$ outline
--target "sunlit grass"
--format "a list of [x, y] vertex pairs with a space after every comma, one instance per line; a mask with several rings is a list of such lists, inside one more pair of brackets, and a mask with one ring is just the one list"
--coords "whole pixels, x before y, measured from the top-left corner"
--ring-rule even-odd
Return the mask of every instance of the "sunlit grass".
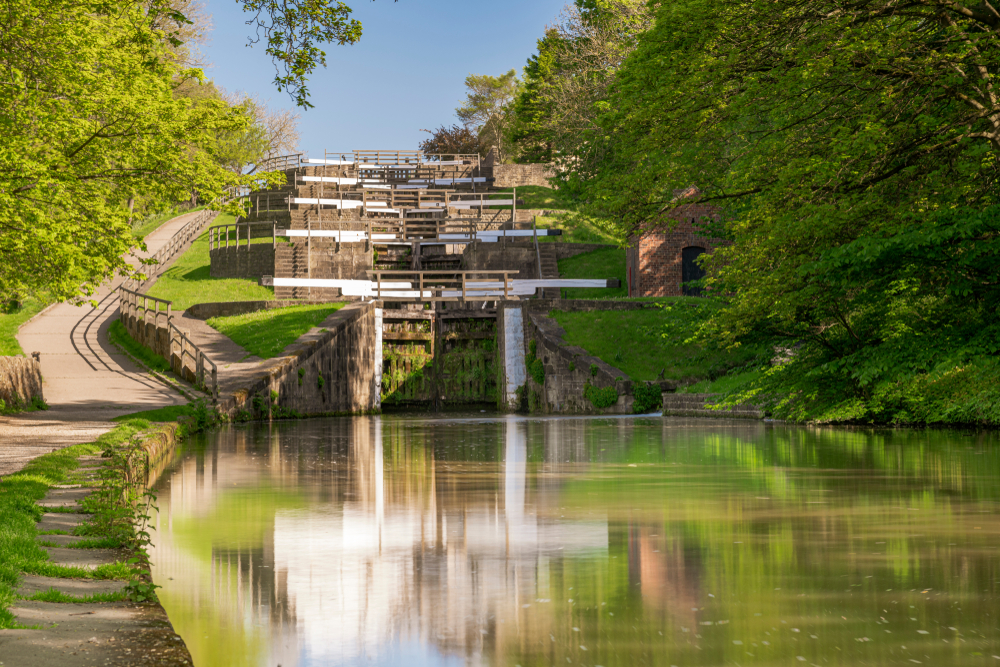
[[676, 297], [660, 300], [656, 308], [626, 311], [572, 312], [553, 311], [551, 315], [566, 331], [564, 339], [567, 344], [581, 347], [592, 355], [621, 370], [625, 376], [634, 380], [650, 381], [660, 377], [689, 384], [723, 374], [726, 368], [736, 365], [738, 361], [735, 354], [719, 350], [706, 350], [689, 340], [700, 325], [718, 306], [712, 301], [695, 297]]
[[586, 253], [558, 261], [560, 279], [575, 279], [619, 278], [620, 288], [562, 288], [561, 294], [563, 298], [594, 299], [627, 297], [628, 293], [626, 278], [626, 250], [617, 248], [607, 248]]
[[17, 356], [25, 354], [16, 338], [20, 326], [47, 307], [51, 302], [46, 295], [35, 295], [25, 299], [19, 308], [9, 313], [0, 313], [0, 356]]
[[24, 599], [32, 601], [39, 601], [57, 603], [96, 603], [117, 602], [124, 601], [128, 599], [127, 593], [123, 591], [104, 593], [98, 593], [80, 596], [75, 596], [64, 593], [53, 588], [44, 591], [40, 591]]
[[[274, 296], [273, 289], [259, 286], [255, 280], [228, 278], [211, 278], [208, 233], [207, 228], [194, 242], [191, 247], [176, 260], [171, 267], [164, 272], [148, 292], [150, 296], [172, 301], [172, 306], [175, 311], [183, 310], [198, 303], [258, 300], [272, 300]], [[232, 223], [236, 220], [232, 215], [219, 215], [212, 224]]]
[[269, 359], [278, 355], [289, 345], [312, 328], [319, 325], [327, 316], [343, 307], [347, 303], [332, 303], [328, 304], [293, 306], [284, 308], [259, 311], [240, 315], [211, 318], [206, 323], [227, 336], [251, 354], [264, 359]]

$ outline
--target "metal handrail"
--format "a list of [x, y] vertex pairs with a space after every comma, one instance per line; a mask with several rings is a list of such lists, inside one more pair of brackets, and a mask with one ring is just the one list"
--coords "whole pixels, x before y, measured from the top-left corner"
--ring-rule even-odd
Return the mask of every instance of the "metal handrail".
[[[119, 312], [123, 315], [143, 311], [143, 321], [146, 322], [146, 313], [150, 312], [149, 303], [153, 303], [153, 322], [159, 327], [159, 315], [165, 314], [171, 350], [175, 341], [174, 331], [179, 338], [181, 365], [183, 369], [184, 356], [189, 356], [194, 360], [196, 380], [202, 388], [209, 388], [205, 381], [206, 365], [211, 366], [211, 394], [213, 403], [218, 402], [218, 369], [216, 364], [182, 331], [173, 322], [172, 301], [150, 296], [139, 291], [140, 284], [133, 290], [123, 284], [118, 286], [119, 304]], [[156, 260], [155, 265], [162, 266], [163, 262], [173, 257], [192, 237], [200, 233], [205, 224], [214, 217], [214, 212], [206, 209], [176, 232], [161, 249], [149, 259]], [[166, 313], [160, 311], [160, 304], [166, 305]], [[188, 351], [188, 344], [192, 351]]]
[[[211, 366], [212, 390], [211, 394], [214, 403], [218, 401], [218, 367], [191, 339], [170, 320], [167, 325], [171, 335], [171, 349], [173, 345], [175, 331], [181, 340], [180, 346], [181, 350], [181, 364], [183, 368], [184, 355], [189, 355], [195, 362], [195, 375], [200, 386], [207, 388], [205, 381], [206, 363]], [[184, 342], [192, 348], [193, 352], [189, 354]]]

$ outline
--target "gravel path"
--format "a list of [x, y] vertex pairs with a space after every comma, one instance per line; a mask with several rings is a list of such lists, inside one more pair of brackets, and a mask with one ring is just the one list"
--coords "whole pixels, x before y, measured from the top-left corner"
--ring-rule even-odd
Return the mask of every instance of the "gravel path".
[[[117, 297], [114, 291], [121, 282], [120, 277], [101, 289], [95, 297], [99, 303], [97, 308], [62, 303], [50, 308], [21, 328], [17, 338], [25, 352], [41, 352], [44, 396], [51, 409], [0, 418], [0, 476], [17, 471], [33, 458], [62, 447], [92, 441], [115, 426], [112, 418], [133, 412], [187, 403], [181, 395], [147, 375], [108, 342], [106, 332], [117, 315]], [[154, 253], [195, 214], [187, 214], [167, 222], [146, 239], [149, 254]]]

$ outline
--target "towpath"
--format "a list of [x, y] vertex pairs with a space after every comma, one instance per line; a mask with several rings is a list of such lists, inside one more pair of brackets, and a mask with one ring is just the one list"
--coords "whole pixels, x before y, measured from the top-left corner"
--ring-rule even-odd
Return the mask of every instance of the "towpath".
[[[17, 338], [26, 353], [40, 351], [44, 396], [51, 409], [0, 418], [0, 476], [17, 471], [33, 458], [50, 451], [74, 444], [91, 442], [115, 426], [112, 418], [133, 412], [187, 403], [182, 396], [145, 373], [108, 342], [107, 330], [117, 315], [118, 302], [115, 290], [122, 280], [118, 278], [100, 289], [95, 297], [98, 302], [97, 308], [60, 303], [48, 309], [21, 328]], [[153, 254], [196, 213], [175, 217], [146, 238], [148, 253]]]

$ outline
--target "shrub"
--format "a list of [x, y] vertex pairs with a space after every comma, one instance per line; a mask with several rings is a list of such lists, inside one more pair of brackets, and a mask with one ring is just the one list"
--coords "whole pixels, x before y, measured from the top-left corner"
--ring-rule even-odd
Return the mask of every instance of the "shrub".
[[596, 388], [588, 382], [585, 384], [584, 393], [584, 397], [592, 403], [596, 408], [603, 409], [612, 406], [617, 402], [618, 396], [617, 390], [613, 387]]
[[662, 407], [662, 393], [659, 385], [652, 383], [635, 383], [633, 386], [633, 396], [634, 400], [632, 410], [633, 414], [642, 414], [651, 412]]

